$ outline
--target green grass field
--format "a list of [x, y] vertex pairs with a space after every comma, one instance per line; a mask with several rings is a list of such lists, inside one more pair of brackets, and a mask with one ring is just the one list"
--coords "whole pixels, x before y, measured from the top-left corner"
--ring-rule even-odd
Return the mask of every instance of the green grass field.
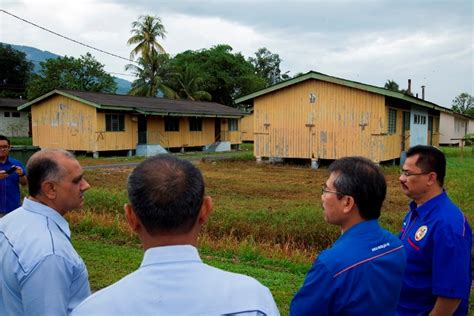
[[[204, 175], [207, 187], [207, 193], [213, 197], [215, 209], [200, 239], [200, 250], [203, 260], [207, 263], [223, 269], [253, 276], [270, 288], [283, 316], [287, 315], [289, 304], [294, 293], [300, 286], [317, 252], [329, 246], [339, 235], [338, 229], [323, 222], [320, 200], [320, 188], [327, 176], [326, 169], [312, 170], [307, 166], [256, 164], [244, 156], [244, 160], [205, 162], [196, 162]], [[127, 200], [125, 189], [126, 179], [131, 169], [101, 169], [86, 171], [86, 178], [93, 187], [86, 194], [86, 205], [84, 210], [67, 215], [73, 231], [74, 244], [88, 266], [92, 288], [96, 290], [111, 284], [138, 267], [143, 254], [137, 239], [128, 229], [123, 216], [122, 206]], [[474, 223], [474, 156], [469, 148], [464, 148], [464, 157], [460, 157], [459, 148], [443, 148], [448, 160], [446, 187], [452, 199], [464, 210], [470, 221]], [[382, 225], [394, 233], [398, 231], [409, 201], [398, 188], [398, 166], [383, 167], [388, 183], [388, 192], [381, 219]]]

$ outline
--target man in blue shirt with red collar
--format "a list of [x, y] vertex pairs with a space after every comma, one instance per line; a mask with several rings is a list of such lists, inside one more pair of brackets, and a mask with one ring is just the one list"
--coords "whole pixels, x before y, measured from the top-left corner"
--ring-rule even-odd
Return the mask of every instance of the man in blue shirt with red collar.
[[410, 204], [410, 210], [404, 220], [400, 235], [407, 254], [407, 266], [399, 303], [397, 310], [397, 315], [467, 315], [471, 282], [471, 258], [472, 232], [465, 216], [460, 210], [449, 198], [443, 188], [446, 169], [446, 160], [444, 154], [436, 148], [431, 146], [418, 145], [409, 149], [400, 176], [401, 187], [404, 193], [413, 200]]
[[386, 193], [386, 181], [380, 168], [368, 159], [361, 157], [346, 157], [335, 161], [329, 168], [330, 176], [322, 190], [322, 199], [325, 220], [329, 223], [342, 227], [342, 235], [331, 248], [320, 253], [307, 275], [303, 285], [291, 302], [290, 314], [295, 316], [314, 315], [375, 316], [394, 315], [402, 283], [406, 261], [404, 250], [400, 240], [379, 225], [378, 220]]
[[8, 156], [11, 148], [9, 139], [5, 135], [0, 135], [0, 217], [1, 217], [17, 208], [21, 206], [20, 199], [20, 193], [19, 184], [26, 185], [27, 182], [23, 166], [21, 162]]

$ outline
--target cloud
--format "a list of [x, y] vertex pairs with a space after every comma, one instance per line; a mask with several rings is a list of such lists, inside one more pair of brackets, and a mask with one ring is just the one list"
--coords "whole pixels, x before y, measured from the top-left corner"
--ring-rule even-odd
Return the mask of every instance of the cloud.
[[[241, 52], [248, 58], [262, 46], [280, 55], [282, 71], [288, 71], [292, 74], [313, 70], [348, 79], [381, 86], [390, 78], [404, 87], [408, 78], [412, 79], [415, 87], [426, 84], [429, 100], [448, 107], [452, 99], [463, 91], [474, 95], [473, 70], [473, 3], [467, 0], [402, 0], [398, 1], [386, 0], [272, 0], [162, 0], [158, 1], [144, 0], [127, 1], [97, 0], [76, 1], [42, 0], [3, 0], [2, 8], [40, 25], [90, 45], [128, 58], [131, 48], [125, 44], [130, 35], [131, 23], [141, 15], [147, 14], [160, 16], [168, 32], [163, 44], [168, 53], [175, 54], [190, 49], [195, 50], [228, 43], [237, 52]], [[89, 51], [111, 72], [124, 73], [124, 66], [127, 62], [65, 40], [4, 14], [0, 13], [0, 41], [31, 46], [59, 54], [79, 57]]]

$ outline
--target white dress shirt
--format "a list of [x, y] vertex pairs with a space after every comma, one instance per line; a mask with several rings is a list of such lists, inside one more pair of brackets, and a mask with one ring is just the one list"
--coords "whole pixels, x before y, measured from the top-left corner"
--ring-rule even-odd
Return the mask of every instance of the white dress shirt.
[[85, 315], [178, 315], [182, 316], [194, 315], [279, 315], [277, 307], [269, 290], [254, 279], [244, 275], [228, 272], [215, 268], [203, 263], [195, 247], [187, 245], [150, 248], [146, 251], [140, 268], [112, 285], [92, 295], [76, 308], [73, 312], [74, 316]]

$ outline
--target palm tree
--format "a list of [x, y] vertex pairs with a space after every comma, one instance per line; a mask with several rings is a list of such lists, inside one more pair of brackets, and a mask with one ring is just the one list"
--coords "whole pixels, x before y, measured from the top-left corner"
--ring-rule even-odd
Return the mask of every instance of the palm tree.
[[384, 88], [393, 91], [400, 92], [399, 85], [393, 80], [387, 80], [387, 81], [384, 86]]
[[160, 37], [164, 40], [166, 31], [164, 26], [162, 23], [160, 18], [155, 16], [145, 15], [147, 16], [140, 16], [137, 21], [132, 22], [132, 28], [131, 32], [133, 35], [128, 39], [127, 44], [130, 45], [136, 45], [134, 49], [131, 51], [130, 56], [131, 59], [138, 55], [145, 57], [153, 52], [165, 53], [164, 49], [160, 43], [156, 40]]
[[177, 74], [177, 81], [179, 85], [179, 95], [184, 98], [194, 101], [198, 100], [202, 100], [211, 101], [212, 97], [210, 93], [206, 91], [200, 89], [203, 80], [198, 75], [195, 69], [187, 65], [185, 65], [183, 72]]
[[167, 54], [161, 54], [152, 49], [151, 53], [141, 57], [137, 61], [138, 65], [133, 64], [129, 64], [125, 66], [126, 71], [131, 70], [138, 78], [132, 84], [131, 90], [127, 93], [130, 95], [143, 96], [150, 96], [155, 97], [160, 90], [167, 98], [176, 99], [180, 99], [176, 92], [167, 85], [165, 79], [168, 73], [166, 65], [167, 65], [169, 58]]

